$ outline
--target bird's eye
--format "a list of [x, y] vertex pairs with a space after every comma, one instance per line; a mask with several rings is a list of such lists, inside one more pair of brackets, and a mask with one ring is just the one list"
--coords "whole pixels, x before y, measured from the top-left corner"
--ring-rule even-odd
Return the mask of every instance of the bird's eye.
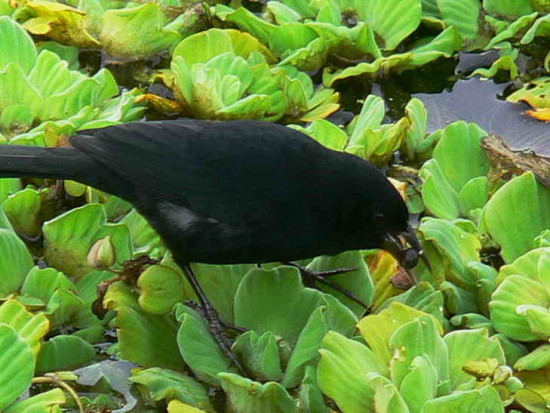
[[376, 213], [373, 217], [373, 221], [375, 228], [379, 229], [383, 229], [387, 226], [388, 222], [387, 216], [385, 214], [381, 213]]

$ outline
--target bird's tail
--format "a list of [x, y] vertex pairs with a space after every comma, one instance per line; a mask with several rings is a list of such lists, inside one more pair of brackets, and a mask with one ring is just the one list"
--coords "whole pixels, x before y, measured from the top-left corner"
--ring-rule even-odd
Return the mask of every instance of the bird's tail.
[[75, 149], [71, 148], [49, 148], [29, 146], [9, 145], [0, 145], [0, 178], [18, 177], [39, 178], [66, 179], [81, 181], [83, 177], [88, 176], [90, 171], [98, 166], [90, 157]]

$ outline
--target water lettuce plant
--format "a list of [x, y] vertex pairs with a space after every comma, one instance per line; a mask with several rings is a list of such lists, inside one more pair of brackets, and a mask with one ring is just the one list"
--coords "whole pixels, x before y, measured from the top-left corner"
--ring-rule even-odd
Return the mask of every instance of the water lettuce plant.
[[199, 118], [230, 119], [254, 119], [277, 120], [285, 116], [306, 121], [324, 117], [338, 109], [338, 95], [331, 89], [319, 88], [315, 89], [310, 77], [290, 66], [270, 67], [276, 58], [259, 40], [248, 34], [234, 30], [212, 29], [187, 37], [174, 48], [171, 71], [162, 75], [166, 84], [173, 89], [181, 111]]
[[190, 9], [190, 13], [182, 14], [174, 19], [165, 9], [174, 5], [158, 3], [118, 2], [104, 2], [96, 0], [69, 2], [73, 4], [37, 0], [23, 2], [13, 9], [10, 2], [6, 3], [5, 14], [11, 14], [23, 23], [23, 27], [31, 34], [45, 36], [62, 44], [86, 48], [102, 49], [107, 55], [119, 59], [136, 60], [145, 59], [170, 49], [186, 34], [200, 27], [199, 9]]
[[88, 76], [78, 71], [69, 69], [67, 61], [48, 49], [38, 51], [31, 38], [20, 26], [8, 17], [0, 17], [0, 36], [2, 37], [0, 65], [0, 90], [2, 97], [0, 104], [0, 125], [1, 140], [17, 143], [57, 146], [59, 137], [63, 134], [68, 135], [79, 129], [105, 126], [139, 118], [144, 109], [133, 102], [138, 91], [130, 91], [117, 96], [119, 92], [115, 79], [108, 70], [102, 69], [92, 76]]
[[[370, 160], [386, 171], [407, 201], [429, 264], [421, 262], [414, 271], [419, 283], [415, 285], [390, 254], [382, 251], [352, 251], [332, 257], [318, 257], [301, 263], [314, 271], [355, 268], [331, 279], [370, 306], [368, 310], [326, 285], [305, 283], [295, 268], [276, 263], [253, 265], [192, 265], [200, 283], [224, 321], [246, 330], [230, 331], [234, 351], [247, 372], [241, 375], [218, 347], [198, 308], [188, 304], [196, 297], [158, 235], [131, 205], [117, 198], [69, 181], [0, 179], [0, 410], [6, 413], [79, 411], [258, 412], [402, 412], [523, 411], [541, 413], [550, 410], [550, 191], [540, 171], [548, 138], [541, 130], [548, 113], [548, 6], [543, 0], [363, 0], [274, 1], [187, 7], [174, 0], [152, 2], [0, 0], [0, 144], [62, 146], [74, 131], [151, 117], [186, 116], [215, 120], [260, 119], [288, 124], [334, 150], [348, 152]], [[489, 49], [495, 58], [456, 75], [477, 78], [455, 84], [471, 88], [433, 104], [414, 98], [388, 98], [388, 91], [420, 69], [438, 66], [444, 58]], [[517, 112], [511, 134], [534, 151], [531, 163], [507, 163], [486, 145], [492, 107], [472, 93], [472, 88], [495, 94], [505, 89], [478, 77], [516, 79], [503, 105], [528, 104], [527, 113]], [[451, 100], [463, 109], [458, 118], [445, 118]], [[533, 125], [538, 126], [534, 141], [525, 141]], [[111, 72], [100, 66], [118, 59]], [[123, 76], [140, 69], [139, 76]]]

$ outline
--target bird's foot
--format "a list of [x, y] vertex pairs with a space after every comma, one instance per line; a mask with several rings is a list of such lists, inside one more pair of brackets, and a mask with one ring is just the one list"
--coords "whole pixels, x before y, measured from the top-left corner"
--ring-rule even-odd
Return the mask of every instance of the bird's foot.
[[234, 353], [231, 349], [231, 341], [227, 336], [225, 329], [233, 330], [242, 333], [248, 330], [223, 321], [213, 306], [209, 305], [202, 306], [193, 301], [187, 301], [185, 304], [197, 311], [204, 317], [207, 322], [210, 334], [211, 334], [218, 345], [226, 356], [230, 359], [232, 363], [241, 373], [245, 373], [244, 369]]
[[361, 300], [357, 295], [332, 281], [330, 277], [337, 275], [355, 271], [357, 268], [342, 268], [334, 270], [322, 271], [317, 272], [295, 263], [284, 263], [287, 265], [293, 266], [299, 270], [301, 274], [303, 282], [305, 286], [314, 288], [317, 282], [318, 283], [322, 284], [334, 290], [339, 292], [351, 300], [368, 310], [371, 308]]

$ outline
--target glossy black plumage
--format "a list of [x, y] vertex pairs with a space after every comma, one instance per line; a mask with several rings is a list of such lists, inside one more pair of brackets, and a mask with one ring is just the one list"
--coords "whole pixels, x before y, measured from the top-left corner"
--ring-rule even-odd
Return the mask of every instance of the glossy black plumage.
[[382, 247], [385, 235], [406, 232], [408, 215], [404, 202], [395, 189], [373, 165], [355, 156], [327, 149], [302, 133], [277, 124], [251, 121], [217, 122], [184, 119], [180, 120], [128, 124], [81, 132], [69, 140], [73, 148], [0, 147], [0, 175], [69, 178], [120, 196], [134, 204], [159, 232], [177, 259], [182, 262], [227, 263], [252, 263], [272, 261], [289, 261], [348, 250]]

